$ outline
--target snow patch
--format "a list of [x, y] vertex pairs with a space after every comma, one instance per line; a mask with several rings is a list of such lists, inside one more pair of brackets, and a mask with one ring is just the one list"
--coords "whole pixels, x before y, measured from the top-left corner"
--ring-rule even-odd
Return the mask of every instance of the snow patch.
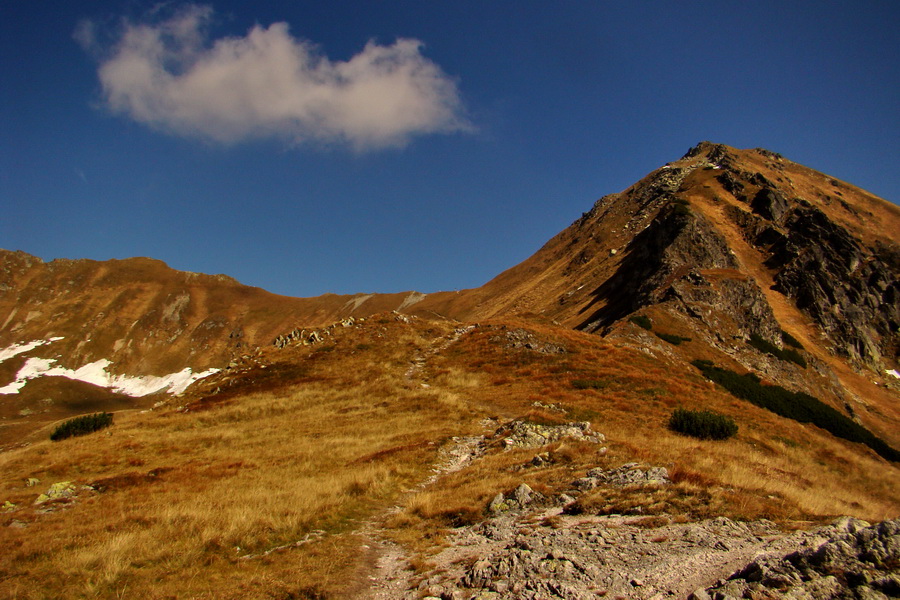
[[113, 391], [134, 397], [139, 397], [165, 390], [172, 394], [179, 394], [185, 391], [187, 387], [195, 381], [218, 372], [218, 369], [212, 369], [196, 374], [188, 367], [179, 372], [161, 376], [140, 376], [118, 375], [108, 373], [106, 369], [112, 363], [105, 358], [85, 365], [74, 370], [59, 366], [54, 366], [55, 359], [31, 358], [27, 360], [25, 364], [18, 372], [14, 381], [0, 389], [0, 394], [15, 394], [25, 385], [28, 380], [43, 376], [51, 376], [64, 377], [111, 389]]
[[19, 354], [27, 352], [41, 346], [64, 339], [63, 337], [53, 337], [48, 340], [34, 340], [29, 342], [12, 344], [11, 346], [0, 350], [0, 363]]
[[890, 369], [892, 370], [886, 370], [886, 373], [896, 378], [900, 378], [900, 372], [894, 369]]

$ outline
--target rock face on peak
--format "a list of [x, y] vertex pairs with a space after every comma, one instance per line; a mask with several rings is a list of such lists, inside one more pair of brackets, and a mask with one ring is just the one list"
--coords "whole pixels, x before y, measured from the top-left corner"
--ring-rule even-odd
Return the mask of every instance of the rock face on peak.
[[[506, 271], [481, 288], [465, 292], [434, 311], [460, 318], [498, 317], [509, 314], [538, 315], [559, 324], [605, 336], [611, 335], [677, 362], [710, 359], [758, 374], [770, 382], [818, 397], [854, 419], [884, 432], [900, 424], [900, 410], [895, 401], [900, 382], [887, 373], [897, 368], [900, 339], [900, 207], [764, 149], [740, 150], [703, 141], [680, 159], [663, 166], [620, 193], [607, 195], [526, 261]], [[649, 324], [646, 330], [633, 326], [636, 318]], [[435, 294], [419, 307], [443, 300]]]
[[585, 214], [531, 258], [484, 286], [501, 299], [510, 298], [503, 310], [540, 313], [584, 330], [608, 333], [613, 325], [643, 308], [668, 303], [696, 317], [699, 306], [716, 307], [721, 317], [735, 320], [735, 334], [777, 339], [781, 328], [771, 309], [773, 291], [786, 300], [824, 335], [833, 351], [858, 366], [879, 370], [896, 365], [900, 321], [900, 249], [894, 232], [900, 230], [900, 208], [865, 192], [794, 163], [766, 149], [740, 150], [704, 141], [688, 151], [682, 159], [658, 169], [622, 193], [604, 196]]

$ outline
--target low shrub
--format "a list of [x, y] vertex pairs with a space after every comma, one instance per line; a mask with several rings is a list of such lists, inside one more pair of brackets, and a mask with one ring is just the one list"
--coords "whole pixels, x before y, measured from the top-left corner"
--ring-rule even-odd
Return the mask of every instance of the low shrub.
[[67, 420], [55, 428], [50, 437], [51, 440], [57, 441], [71, 437], [85, 435], [110, 426], [113, 421], [113, 414], [104, 412], [90, 415], [86, 415]]
[[576, 389], [601, 389], [605, 388], [609, 385], [608, 381], [592, 379], [576, 379], [571, 382], [572, 387]]
[[697, 411], [678, 408], [674, 411], [669, 420], [669, 428], [676, 432], [701, 439], [723, 440], [731, 437], [737, 433], [738, 427], [731, 418], [713, 411]]
[[652, 330], [652, 323], [650, 319], [646, 316], [642, 315], [635, 315], [631, 317], [630, 316], [629, 321], [646, 330]]
[[691, 338], [687, 337], [684, 337], [672, 334], [657, 332], [656, 336], [674, 345], [679, 345], [683, 342], [691, 341]]
[[774, 356], [782, 360], [793, 362], [804, 368], [808, 367], [804, 357], [795, 350], [788, 348], [779, 348], [774, 344], [764, 339], [756, 334], [752, 334], [748, 343], [755, 348], [761, 351]]
[[865, 444], [885, 459], [896, 462], [900, 461], [900, 452], [857, 423], [811, 395], [801, 392], [792, 392], [780, 386], [774, 385], [763, 385], [758, 377], [751, 373], [743, 375], [714, 365], [710, 361], [696, 360], [691, 363], [696, 367], [709, 379], [723, 387], [735, 396], [749, 401], [756, 405], [782, 416], [803, 423], [810, 423], [819, 427], [842, 439]]
[[795, 338], [787, 332], [781, 330], [781, 336], [783, 343], [787, 344], [792, 347], [798, 349], [804, 349], [803, 345]]
[[671, 208], [671, 213], [675, 215], [688, 216], [692, 215], [690, 208], [690, 203], [684, 200], [680, 200], [674, 202], [670, 204]]

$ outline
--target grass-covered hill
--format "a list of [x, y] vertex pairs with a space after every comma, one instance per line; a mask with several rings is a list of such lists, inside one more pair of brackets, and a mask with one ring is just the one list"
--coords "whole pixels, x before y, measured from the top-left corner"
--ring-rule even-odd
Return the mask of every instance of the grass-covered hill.
[[[113, 425], [97, 432], [53, 442], [48, 427], [24, 445], [0, 453], [0, 501], [7, 502], [0, 529], [0, 595], [12, 598], [328, 598], [367, 597], [379, 557], [374, 537], [401, 545], [411, 564], [424, 572], [452, 528], [485, 520], [492, 498], [523, 483], [548, 497], [561, 493], [590, 469], [638, 462], [667, 467], [674, 483], [663, 491], [638, 488], [583, 496], [582, 506], [599, 514], [633, 512], [691, 521], [721, 515], [742, 519], [766, 518], [793, 527], [847, 513], [877, 521], [898, 514], [900, 471], [866, 447], [837, 438], [814, 426], [789, 420], [741, 399], [666, 356], [534, 320], [493, 320], [464, 325], [384, 313], [347, 327], [336, 327], [325, 343], [275, 348], [198, 383], [182, 398], [172, 398], [150, 411], [117, 411]], [[587, 421], [607, 439], [601, 444], [563, 438], [541, 447], [506, 447], [501, 426], [515, 419], [539, 425]], [[734, 419], [739, 433], [725, 441], [706, 441], [671, 432], [667, 422], [677, 408], [715, 411]], [[483, 455], [458, 470], [439, 476], [434, 471], [461, 437], [485, 435]], [[37, 500], [55, 484], [67, 483], [56, 498]], [[541, 453], [541, 468], [525, 468]]]

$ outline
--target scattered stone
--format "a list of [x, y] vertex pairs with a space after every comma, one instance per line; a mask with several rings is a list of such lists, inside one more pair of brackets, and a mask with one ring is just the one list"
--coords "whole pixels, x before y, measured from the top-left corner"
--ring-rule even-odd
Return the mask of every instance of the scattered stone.
[[564, 506], [576, 501], [577, 499], [567, 494], [562, 494], [557, 498], [557, 503], [562, 506]]
[[7, 500], [7, 501], [4, 502], [3, 507], [4, 512], [10, 512], [16, 510], [17, 506], [17, 505]]
[[548, 452], [543, 452], [534, 456], [530, 464], [535, 467], [541, 467], [546, 465], [552, 463], [552, 458]]
[[507, 448], [518, 447], [540, 447], [567, 438], [599, 444], [606, 439], [602, 434], [592, 431], [590, 422], [567, 423], [560, 425], [543, 425], [516, 420], [502, 426], [496, 430], [495, 437], [502, 437]]
[[605, 470], [599, 467], [589, 470], [585, 476], [574, 481], [573, 486], [582, 491], [588, 491], [601, 486], [624, 487], [633, 485], [642, 486], [654, 485], [658, 486], [667, 485], [671, 482], [666, 467], [641, 467], [639, 463], [627, 463], [615, 469]]
[[551, 411], [558, 412], [565, 414], [568, 412], [563, 408], [557, 404], [546, 404], [539, 401], [532, 402], [532, 407], [540, 408]]
[[537, 352], [543, 354], [559, 354], [566, 353], [567, 349], [560, 345], [539, 340], [535, 335], [522, 328], [519, 328], [507, 331], [506, 330], [505, 335], [491, 336], [490, 341], [504, 343], [505, 347], [509, 349], [525, 349]]
[[[801, 598], [877, 598], [900, 597], [900, 575], [897, 570], [900, 559], [900, 518], [872, 525], [849, 517], [842, 517], [827, 527], [815, 532], [799, 550], [785, 555], [768, 555], [754, 560], [731, 576], [727, 581], [706, 589], [707, 597], [717, 598], [727, 596], [738, 598], [761, 597], [776, 594], [780, 597]], [[695, 591], [696, 600], [706, 599]]]

